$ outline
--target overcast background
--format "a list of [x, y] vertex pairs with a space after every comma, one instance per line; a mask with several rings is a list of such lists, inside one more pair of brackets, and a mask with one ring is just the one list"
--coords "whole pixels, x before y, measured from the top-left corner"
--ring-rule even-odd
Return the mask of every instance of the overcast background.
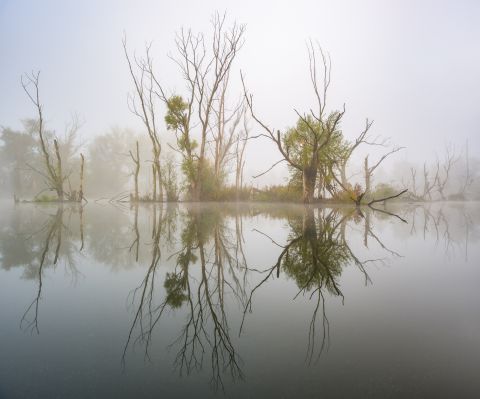
[[[128, 35], [129, 47], [141, 53], [143, 44], [153, 40], [152, 50], [158, 76], [169, 90], [183, 92], [184, 85], [175, 66], [166, 56], [173, 50], [174, 33], [182, 26], [208, 33], [211, 13], [227, 11], [228, 18], [247, 25], [246, 43], [236, 63], [236, 70], [244, 70], [249, 90], [254, 94], [257, 112], [269, 125], [280, 129], [295, 123], [296, 116], [292, 108], [308, 111], [314, 100], [308, 76], [308, 66], [305, 42], [308, 38], [317, 39], [331, 55], [333, 64], [330, 104], [332, 110], [346, 104], [347, 111], [342, 126], [347, 138], [353, 139], [361, 130], [366, 117], [376, 120], [371, 133], [392, 138], [392, 143], [407, 147], [405, 151], [398, 153], [385, 164], [383, 173], [393, 170], [406, 160], [417, 162], [432, 158], [448, 142], [455, 142], [459, 151], [468, 137], [472, 156], [478, 153], [480, 138], [480, 2], [472, 1], [215, 1], [93, 1], [44, 0], [40, 1], [0, 0], [0, 125], [20, 129], [21, 119], [36, 116], [20, 85], [20, 75], [24, 72], [41, 69], [41, 90], [45, 115], [50, 127], [61, 131], [73, 111], [77, 112], [86, 122], [81, 132], [86, 140], [107, 130], [112, 126], [129, 127], [141, 131], [142, 125], [127, 109], [126, 95], [132, 88], [121, 45], [123, 31]], [[257, 173], [279, 158], [274, 146], [266, 141], [257, 141], [249, 146], [247, 160], [247, 176]], [[279, 167], [258, 183], [279, 183], [285, 175], [285, 168]], [[241, 94], [237, 76], [232, 88], [234, 95]], [[253, 134], [259, 130], [252, 122]]]

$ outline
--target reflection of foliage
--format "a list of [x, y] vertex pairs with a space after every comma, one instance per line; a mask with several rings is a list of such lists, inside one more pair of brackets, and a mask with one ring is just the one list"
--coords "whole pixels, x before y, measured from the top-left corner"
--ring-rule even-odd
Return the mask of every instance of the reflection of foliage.
[[34, 299], [24, 314], [21, 321], [21, 327], [39, 332], [38, 323], [39, 309], [44, 289], [43, 284], [43, 277], [47, 269], [55, 269], [62, 264], [75, 281], [79, 274], [76, 265], [76, 254], [83, 249], [83, 208], [78, 205], [65, 207], [61, 206], [55, 207], [54, 213], [49, 212], [52, 208], [48, 206], [38, 206], [32, 207], [28, 205], [25, 207], [17, 208], [9, 215], [10, 219], [0, 230], [0, 262], [3, 269], [19, 268], [23, 269], [22, 278], [37, 281], [38, 287]]
[[[187, 312], [187, 318], [181, 333], [172, 345], [179, 345], [179, 350], [174, 364], [181, 374], [201, 369], [205, 353], [209, 347], [211, 353], [212, 383], [214, 387], [223, 387], [222, 376], [227, 369], [233, 378], [242, 378], [243, 374], [240, 368], [238, 356], [231, 340], [228, 320], [224, 305], [224, 300], [227, 290], [243, 303], [245, 297], [244, 286], [238, 274], [245, 266], [241, 260], [243, 259], [239, 226], [240, 222], [236, 220], [235, 229], [230, 229], [225, 222], [225, 217], [217, 210], [205, 209], [200, 206], [191, 208], [182, 217], [184, 226], [180, 238], [181, 249], [171, 256], [176, 258], [176, 265], [174, 271], [166, 273], [164, 283], [165, 293], [162, 302], [155, 304], [155, 273], [160, 255], [155, 249], [155, 239], [151, 265], [142, 283], [136, 290], [134, 294], [138, 301], [137, 311], [130, 330], [124, 352], [124, 359], [135, 330], [140, 333], [132, 343], [143, 343], [145, 347], [145, 356], [149, 358], [149, 349], [153, 331], [166, 308], [177, 309], [184, 307]], [[199, 268], [191, 269], [197, 264]]]
[[[212, 385], [222, 387], [225, 374], [230, 374], [234, 378], [242, 378], [241, 362], [231, 332], [231, 317], [228, 306], [232, 298], [244, 312], [243, 326], [247, 311], [251, 310], [254, 294], [268, 281], [282, 273], [296, 284], [299, 294], [310, 300], [314, 308], [308, 330], [307, 361], [315, 360], [327, 346], [329, 339], [329, 322], [327, 317], [325, 300], [329, 297], [343, 297], [339, 281], [344, 267], [350, 264], [357, 266], [370, 282], [365, 266], [377, 259], [365, 260], [355, 254], [346, 237], [351, 227], [364, 223], [364, 246], [368, 247], [368, 240], [393, 256], [398, 255], [382, 243], [380, 234], [376, 235], [369, 219], [374, 211], [351, 208], [328, 209], [292, 206], [272, 207], [260, 204], [209, 206], [197, 204], [182, 208], [160, 205], [137, 206], [130, 213], [112, 208], [87, 208], [85, 245], [95, 259], [112, 265], [123, 264], [146, 265], [144, 276], [130, 298], [134, 307], [131, 326], [125, 346], [124, 361], [129, 348], [138, 344], [145, 348], [145, 357], [149, 357], [153, 334], [160, 324], [163, 315], [170, 310], [186, 316], [183, 325], [171, 347], [176, 349], [175, 366], [180, 373], [195, 373], [207, 362], [212, 370]], [[39, 281], [36, 298], [26, 313], [24, 324], [35, 330], [38, 326], [38, 309], [42, 295], [42, 277], [47, 268], [64, 261], [73, 268], [76, 251], [83, 248], [83, 209], [74, 217], [77, 208], [55, 208], [58, 212], [40, 221], [38, 208], [52, 209], [38, 206], [34, 214], [25, 213], [27, 208], [19, 207], [9, 222], [0, 228], [0, 248], [2, 268], [20, 266], [24, 268], [24, 277]], [[275, 243], [279, 248], [275, 264], [265, 270], [248, 269], [243, 249], [243, 220], [244, 215], [288, 221], [288, 241], [283, 245]], [[247, 295], [246, 290], [253, 274], [258, 272], [260, 281]], [[159, 267], [170, 260], [174, 263], [168, 272]], [[379, 218], [390, 217], [387, 213], [377, 213]], [[117, 253], [113, 259], [107, 259], [113, 251]], [[439, 212], [439, 227], [443, 217]], [[32, 225], [40, 226], [32, 232]], [[134, 253], [132, 257], [124, 256], [130, 252]], [[19, 234], [26, 239], [18, 240]]]
[[[275, 264], [268, 269], [261, 271], [264, 275], [260, 282], [252, 289], [245, 307], [240, 331], [242, 331], [247, 311], [252, 311], [252, 302], [254, 293], [275, 275], [279, 277], [281, 271], [295, 280], [299, 290], [295, 298], [302, 294], [312, 299], [316, 294], [317, 298], [309, 327], [307, 357], [307, 361], [311, 362], [315, 353], [315, 342], [317, 313], [320, 308], [322, 312], [322, 340], [317, 359], [323, 351], [329, 339], [329, 323], [325, 311], [325, 292], [344, 298], [338, 280], [344, 267], [352, 263], [357, 266], [365, 276], [365, 282], [371, 281], [365, 269], [367, 263], [381, 261], [381, 259], [371, 259], [362, 261], [353, 252], [345, 236], [347, 223], [351, 221], [357, 224], [365, 217], [358, 209], [347, 209], [342, 213], [340, 209], [330, 209], [305, 207], [300, 215], [293, 212], [288, 216], [290, 231], [287, 244], [281, 246], [264, 233], [259, 231], [282, 249]], [[382, 248], [388, 250], [379, 239], [375, 236]], [[368, 223], [368, 234], [373, 235], [371, 227]]]
[[294, 278], [297, 284], [302, 290], [309, 291], [320, 284], [326, 286], [330, 292], [336, 295], [340, 295], [341, 293], [334, 279], [340, 275], [344, 266], [351, 260], [345, 243], [340, 242], [339, 238], [333, 236], [331, 221], [327, 219], [327, 222], [318, 233], [312, 210], [312, 214], [308, 216], [310, 219], [305, 221], [304, 233], [301, 240], [297, 240], [289, 249], [282, 261], [281, 266], [290, 277]]
[[175, 309], [180, 308], [183, 304], [188, 298], [185, 293], [187, 281], [184, 274], [180, 275], [173, 273], [167, 273], [164, 284], [164, 288], [166, 289], [166, 302], [171, 308]]

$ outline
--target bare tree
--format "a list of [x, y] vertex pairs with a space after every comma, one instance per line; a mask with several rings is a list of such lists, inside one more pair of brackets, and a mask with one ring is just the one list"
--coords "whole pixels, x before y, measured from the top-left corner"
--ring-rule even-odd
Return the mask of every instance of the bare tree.
[[459, 159], [455, 153], [455, 149], [450, 145], [445, 147], [444, 159], [440, 165], [440, 161], [437, 156], [436, 165], [437, 171], [436, 178], [434, 183], [440, 196], [442, 200], [446, 200], [445, 190], [449, 180], [451, 173], [452, 168]]
[[368, 158], [368, 154], [365, 158], [364, 163], [365, 190], [363, 195], [370, 195], [371, 191], [371, 184], [373, 173], [384, 160], [390, 155], [399, 151], [405, 147], [394, 147], [392, 150], [382, 156], [374, 165], [370, 166], [369, 165]]
[[[307, 45], [309, 61], [309, 74], [317, 102], [317, 110], [310, 110], [311, 115], [301, 114], [296, 110], [295, 111], [300, 119], [308, 128], [309, 134], [305, 141], [311, 148], [309, 159], [303, 162], [293, 159], [290, 145], [284, 142], [284, 135], [278, 130], [271, 128], [257, 117], [253, 105], [253, 96], [247, 92], [243, 76], [242, 80], [246, 102], [254, 120], [264, 129], [265, 133], [254, 137], [265, 137], [274, 142], [282, 156], [280, 160], [264, 173], [268, 172], [278, 163], [285, 161], [293, 168], [301, 172], [303, 184], [303, 201], [310, 204], [313, 200], [315, 187], [318, 171], [320, 153], [329, 143], [345, 112], [345, 105], [342, 111], [334, 111], [327, 115], [326, 111], [328, 90], [331, 82], [331, 61], [329, 55], [325, 53], [319, 44], [315, 45], [310, 41]], [[321, 71], [318, 70], [318, 54], [320, 55]]]
[[244, 110], [241, 101], [230, 113], [226, 108], [226, 98], [229, 79], [229, 73], [222, 83], [222, 87], [220, 92], [220, 96], [217, 102], [218, 106], [212, 107], [216, 118], [216, 125], [212, 130], [214, 146], [214, 172], [217, 182], [222, 182], [226, 172], [225, 170], [228, 163], [234, 159], [236, 154], [232, 151], [238, 138], [237, 130], [239, 126]]
[[[181, 30], [176, 37], [177, 56], [170, 56], [180, 69], [183, 77], [187, 84], [187, 95], [185, 100], [180, 96], [167, 97], [158, 80], [154, 77], [159, 97], [166, 102], [168, 110], [166, 118], [167, 127], [175, 132], [177, 140], [177, 151], [183, 156], [183, 167], [190, 185], [190, 193], [191, 199], [197, 201], [202, 199], [203, 179], [207, 166], [207, 150], [208, 136], [212, 129], [216, 116], [222, 120], [217, 127], [222, 130], [225, 93], [232, 64], [243, 44], [245, 26], [234, 23], [232, 27], [227, 29], [224, 24], [226, 16], [216, 13], [211, 22], [213, 32], [212, 43], [208, 45], [203, 34], [195, 34], [190, 30]], [[225, 136], [218, 132], [215, 141], [218, 146], [218, 159], [222, 159], [220, 148], [229, 147], [228, 140], [220, 145], [220, 138]], [[193, 128], [198, 129], [200, 138], [199, 143], [191, 136]], [[220, 103], [220, 107], [215, 106]], [[210, 46], [211, 51], [207, 50]]]
[[424, 202], [428, 198], [430, 201], [432, 198], [432, 192], [435, 186], [437, 179], [439, 171], [439, 167], [438, 163], [437, 166], [434, 178], [432, 179], [429, 178], [430, 173], [429, 172], [426, 163], [424, 163], [423, 167], [424, 183], [423, 188], [423, 192], [421, 198]]
[[349, 143], [346, 148], [345, 153], [342, 159], [340, 159], [337, 165], [340, 172], [340, 178], [343, 186], [347, 187], [351, 186], [347, 179], [346, 170], [349, 161], [353, 153], [361, 144], [365, 144], [373, 146], [385, 146], [388, 139], [381, 140], [380, 142], [378, 136], [371, 141], [368, 134], [372, 125], [374, 121], [370, 121], [367, 117], [364, 130], [359, 134], [353, 143]]
[[[40, 72], [29, 74], [21, 77], [21, 83], [24, 90], [29, 98], [37, 109], [38, 117], [38, 131], [41, 149], [45, 163], [46, 169], [46, 174], [40, 172], [45, 178], [48, 187], [56, 192], [59, 200], [63, 202], [64, 196], [63, 185], [64, 179], [61, 166], [61, 159], [58, 147], [58, 142], [55, 137], [54, 142], [56, 161], [56, 164], [52, 159], [45, 135], [42, 105], [40, 101], [39, 90], [39, 82]], [[31, 84], [34, 89], [28, 89]]]
[[155, 90], [156, 84], [156, 80], [153, 74], [153, 61], [150, 52], [150, 44], [145, 47], [145, 57], [140, 59], [135, 56], [131, 59], [127, 49], [127, 45], [126, 36], [124, 36], [122, 42], [131, 77], [133, 81], [135, 89], [135, 94], [128, 96], [128, 104], [131, 112], [140, 118], [146, 129], [152, 145], [153, 164], [152, 169], [153, 176], [152, 178], [153, 186], [152, 201], [163, 200], [162, 176], [160, 164], [160, 157], [162, 148], [157, 127], [157, 117], [156, 102], [157, 94]]
[[[40, 100], [39, 85], [40, 71], [26, 74], [21, 77], [21, 83], [24, 90], [28, 97], [34, 105], [36, 109], [38, 118], [35, 125], [37, 132], [38, 130], [39, 145], [45, 166], [45, 170], [40, 170], [27, 163], [31, 169], [38, 173], [43, 177], [48, 190], [54, 191], [57, 195], [57, 200], [61, 202], [67, 199], [73, 201], [81, 201], [83, 198], [83, 169], [81, 169], [82, 183], [82, 194], [79, 199], [75, 191], [65, 192], [64, 187], [65, 180], [68, 180], [72, 170], [65, 172], [65, 166], [61, 158], [68, 158], [79, 149], [74, 143], [80, 124], [78, 117], [73, 116], [71, 123], [67, 124], [65, 138], [61, 148], [58, 138], [53, 133], [53, 150], [51, 147], [45, 127], [43, 112], [43, 107]], [[83, 168], [84, 159], [81, 153], [81, 168]], [[62, 147], [64, 151], [62, 155]]]

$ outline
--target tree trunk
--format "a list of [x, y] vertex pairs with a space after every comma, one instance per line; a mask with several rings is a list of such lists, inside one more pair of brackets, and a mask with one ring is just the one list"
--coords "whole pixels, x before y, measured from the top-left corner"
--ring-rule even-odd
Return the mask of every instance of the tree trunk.
[[155, 201], [156, 199], [157, 187], [156, 170], [155, 163], [153, 163], [152, 166], [152, 172], [153, 190], [152, 201]]
[[346, 162], [342, 162], [340, 166], [340, 175], [342, 184], [344, 187], [348, 187], [348, 183], [346, 175]]
[[316, 181], [317, 173], [317, 167], [308, 167], [303, 170], [303, 203], [312, 203], [314, 198], [315, 185]]
[[202, 195], [202, 185], [204, 177], [204, 167], [205, 159], [202, 157], [200, 157], [196, 174], [195, 181], [192, 188], [192, 201], [197, 202], [203, 200]]
[[370, 195], [371, 187], [371, 174], [368, 163], [368, 157], [369, 156], [365, 157], [364, 165], [365, 181], [365, 188], [364, 195], [368, 196]]
[[58, 143], [56, 139], [54, 140], [54, 144], [57, 160], [57, 172], [55, 180], [55, 186], [59, 202], [64, 200], [63, 181], [62, 166], [60, 153]]
[[140, 170], [140, 166], [139, 149], [139, 144], [137, 140], [136, 143], [136, 166], [135, 173], [134, 178], [135, 176], [135, 201], [138, 201], [139, 199], [138, 180], [138, 178]]
[[317, 227], [316, 229], [314, 210], [312, 207], [306, 207], [303, 215], [302, 232], [305, 240], [312, 240], [316, 241], [317, 239]]
[[84, 183], [84, 158], [83, 154], [80, 154], [81, 159], [80, 174], [80, 185], [78, 198], [78, 202], [82, 202], [82, 201], [84, 197], [83, 191]]
[[158, 198], [156, 198], [156, 200], [161, 201], [163, 201], [163, 186], [161, 170], [160, 163], [157, 159], [156, 166], [157, 173], [158, 189]]

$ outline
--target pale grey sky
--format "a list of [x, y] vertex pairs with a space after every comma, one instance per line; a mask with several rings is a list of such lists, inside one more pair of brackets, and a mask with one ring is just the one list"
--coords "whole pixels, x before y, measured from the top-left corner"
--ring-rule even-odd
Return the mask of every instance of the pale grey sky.
[[[331, 55], [333, 64], [330, 106], [338, 109], [345, 101], [347, 110], [342, 127], [346, 136], [353, 139], [362, 128], [366, 117], [376, 120], [371, 134], [392, 137], [392, 142], [408, 148], [390, 161], [390, 167], [402, 160], [422, 161], [441, 149], [446, 142], [455, 142], [460, 147], [469, 138], [472, 153], [478, 154], [480, 146], [480, 2], [476, 1], [249, 1], [136, 1], [0, 0], [0, 125], [19, 128], [21, 119], [35, 115], [19, 83], [22, 72], [41, 69], [41, 85], [45, 116], [52, 127], [60, 131], [72, 112], [78, 113], [87, 121], [81, 132], [87, 139], [116, 125], [141, 129], [140, 122], [127, 110], [126, 93], [132, 88], [121, 47], [123, 30], [127, 33], [130, 47], [140, 52], [145, 41], [153, 41], [153, 53], [158, 73], [166, 87], [181, 93], [184, 87], [178, 72], [166, 55], [173, 50], [174, 33], [182, 26], [208, 32], [211, 13], [227, 11], [228, 18], [247, 25], [246, 42], [235, 67], [244, 71], [249, 89], [254, 95], [257, 113], [270, 125], [280, 129], [295, 123], [296, 117], [293, 108], [308, 111], [314, 100], [309, 80], [305, 41], [310, 38], [318, 40]], [[265, 140], [250, 144], [247, 175], [261, 171], [279, 158], [274, 146]], [[259, 183], [280, 181], [286, 170], [280, 167]], [[238, 79], [233, 83], [232, 92], [240, 93]]]

